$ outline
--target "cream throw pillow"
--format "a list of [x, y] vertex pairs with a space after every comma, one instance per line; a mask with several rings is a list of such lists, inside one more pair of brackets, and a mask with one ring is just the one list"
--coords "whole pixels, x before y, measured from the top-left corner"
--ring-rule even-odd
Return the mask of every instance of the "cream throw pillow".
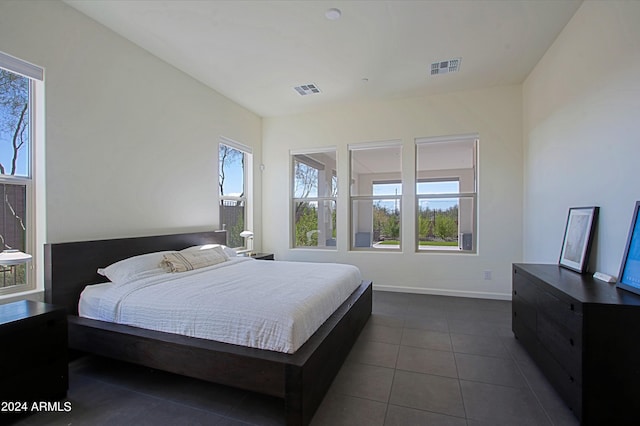
[[179, 252], [168, 253], [164, 255], [161, 264], [163, 268], [171, 272], [183, 272], [206, 267], [218, 264], [227, 261], [228, 257], [220, 246], [202, 250], [183, 250]]

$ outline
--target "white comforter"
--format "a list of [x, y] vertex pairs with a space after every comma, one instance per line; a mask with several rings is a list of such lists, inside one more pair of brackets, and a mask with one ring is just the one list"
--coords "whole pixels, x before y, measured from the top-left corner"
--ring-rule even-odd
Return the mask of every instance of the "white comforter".
[[96, 319], [245, 346], [288, 353], [293, 353], [310, 337], [361, 283], [360, 271], [354, 266], [339, 264], [264, 261], [238, 257], [218, 265], [187, 272], [163, 274], [123, 284], [111, 284], [101, 287], [99, 302], [93, 312], [81, 312], [81, 315]]

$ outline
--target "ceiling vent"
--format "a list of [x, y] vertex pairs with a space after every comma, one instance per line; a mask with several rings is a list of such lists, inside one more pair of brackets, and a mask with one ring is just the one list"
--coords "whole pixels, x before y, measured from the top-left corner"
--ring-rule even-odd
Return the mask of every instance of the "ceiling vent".
[[304, 84], [306, 85], [297, 86], [293, 88], [302, 96], [306, 96], [307, 95], [320, 93], [320, 91], [315, 84]]
[[433, 63], [431, 65], [431, 75], [437, 75], [450, 73], [459, 71], [461, 61], [461, 57], [457, 58], [451, 59], [450, 60]]

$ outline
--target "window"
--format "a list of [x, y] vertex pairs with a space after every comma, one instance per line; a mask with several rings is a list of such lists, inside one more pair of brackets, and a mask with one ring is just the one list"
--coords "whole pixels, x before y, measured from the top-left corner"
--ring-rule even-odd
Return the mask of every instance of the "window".
[[401, 250], [401, 208], [402, 200], [401, 147], [400, 143], [389, 142], [387, 143], [350, 145], [351, 189], [351, 248], [355, 250]]
[[252, 160], [251, 149], [228, 139], [222, 139], [219, 145], [219, 186], [220, 220], [223, 229], [228, 230], [228, 246], [238, 249], [247, 249], [246, 240], [239, 235], [245, 230], [252, 230], [251, 218], [248, 214], [250, 201], [250, 175]]
[[336, 215], [337, 195], [336, 150], [333, 148], [325, 151], [319, 151], [299, 153], [292, 153], [292, 194], [293, 218], [292, 247], [336, 249]]
[[[0, 236], [1, 250], [15, 249], [32, 254], [34, 262], [37, 255], [34, 251], [35, 243], [35, 204], [33, 176], [33, 155], [35, 144], [35, 135], [41, 132], [37, 129], [44, 118], [35, 113], [36, 92], [43, 93], [43, 69], [0, 52], [0, 208]], [[35, 280], [31, 273], [30, 263], [9, 267], [0, 267], [0, 294], [8, 294], [35, 288]]]
[[438, 250], [449, 250], [459, 252], [475, 252], [477, 243], [476, 220], [477, 171], [476, 162], [477, 139], [474, 135], [448, 138], [428, 138], [416, 140], [416, 150], [417, 248], [419, 252]]

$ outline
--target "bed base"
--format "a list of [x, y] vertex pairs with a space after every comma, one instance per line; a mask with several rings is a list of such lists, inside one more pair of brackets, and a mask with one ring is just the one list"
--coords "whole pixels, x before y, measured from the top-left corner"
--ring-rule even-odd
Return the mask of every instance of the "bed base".
[[80, 293], [87, 283], [98, 282], [96, 269], [127, 257], [159, 250], [180, 249], [199, 244], [226, 242], [226, 233], [208, 232], [72, 243], [50, 244], [45, 245], [45, 298], [47, 302], [64, 306], [68, 309], [69, 348], [221, 384], [283, 398], [287, 425], [305, 425], [309, 423], [372, 311], [372, 282], [363, 282], [299, 350], [292, 354], [263, 350], [83, 318], [77, 317], [77, 305]]

